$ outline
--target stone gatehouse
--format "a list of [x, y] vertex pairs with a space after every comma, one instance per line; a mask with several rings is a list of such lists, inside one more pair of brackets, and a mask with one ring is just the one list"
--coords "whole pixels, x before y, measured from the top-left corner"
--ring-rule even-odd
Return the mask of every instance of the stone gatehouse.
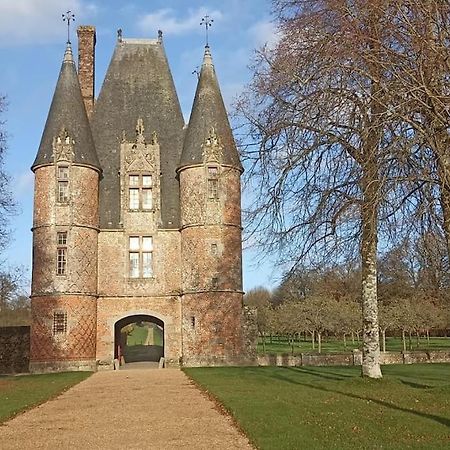
[[32, 168], [35, 175], [33, 238], [32, 316], [30, 365], [31, 371], [95, 369], [100, 366], [111, 368], [120, 348], [118, 325], [144, 319], [157, 325], [163, 332], [163, 353], [167, 364], [199, 365], [235, 364], [250, 360], [251, 354], [246, 351], [242, 288], [240, 178], [242, 169], [214, 69], [210, 48], [206, 47], [189, 123], [185, 124], [163, 45], [162, 34], [155, 40], [129, 39], [119, 37], [98, 98], [94, 96], [96, 34], [93, 26], [80, 26], [78, 30], [79, 47], [78, 71], [68, 42], [40, 146]]

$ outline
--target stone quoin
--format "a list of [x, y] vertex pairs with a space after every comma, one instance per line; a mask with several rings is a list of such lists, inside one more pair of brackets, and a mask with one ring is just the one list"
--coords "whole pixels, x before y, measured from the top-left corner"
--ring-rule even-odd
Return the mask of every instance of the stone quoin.
[[162, 328], [165, 364], [191, 366], [247, 364], [256, 361], [251, 337], [253, 316], [243, 309], [240, 178], [242, 169], [218, 83], [209, 46], [206, 46], [189, 124], [185, 125], [163, 44], [162, 33], [155, 40], [127, 39], [120, 34], [98, 98], [94, 96], [96, 34], [93, 26], [82, 26], [78, 28], [79, 52], [77, 71], [70, 43], [67, 47], [38, 152], [32, 167], [35, 177], [33, 229], [32, 323], [31, 330], [30, 370], [34, 372], [112, 368], [120, 350], [117, 325], [147, 318]]

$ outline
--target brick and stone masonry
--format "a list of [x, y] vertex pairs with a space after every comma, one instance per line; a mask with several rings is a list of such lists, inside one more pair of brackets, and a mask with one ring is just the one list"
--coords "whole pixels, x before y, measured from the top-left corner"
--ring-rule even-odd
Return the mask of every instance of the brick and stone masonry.
[[35, 174], [35, 194], [33, 228], [32, 316], [30, 364], [31, 371], [88, 370], [113, 367], [113, 361], [118, 355], [121, 324], [145, 319], [162, 327], [164, 343], [163, 354], [167, 365], [206, 365], [251, 364], [255, 362], [255, 318], [243, 309], [240, 186], [241, 166], [218, 84], [209, 46], [206, 50], [189, 124], [185, 125], [161, 38], [144, 40], [119, 38], [99, 96], [94, 99], [96, 33], [93, 26], [81, 26], [78, 30], [79, 48], [78, 73], [68, 44], [36, 159], [32, 168]]

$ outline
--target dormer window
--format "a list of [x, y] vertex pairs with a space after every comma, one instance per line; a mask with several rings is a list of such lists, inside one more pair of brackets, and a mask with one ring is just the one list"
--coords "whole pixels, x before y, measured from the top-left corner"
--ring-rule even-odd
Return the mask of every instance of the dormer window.
[[129, 209], [133, 211], [147, 211], [152, 210], [153, 206], [152, 183], [152, 176], [147, 174], [142, 175], [134, 174], [129, 176], [128, 180], [129, 184]]
[[69, 199], [69, 166], [57, 166], [57, 199], [58, 203], [68, 203]]

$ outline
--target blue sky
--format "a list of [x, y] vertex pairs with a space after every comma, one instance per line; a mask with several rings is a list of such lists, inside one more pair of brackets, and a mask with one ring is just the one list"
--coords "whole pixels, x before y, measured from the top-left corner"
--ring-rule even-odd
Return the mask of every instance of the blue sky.
[[[30, 168], [38, 148], [63, 56], [67, 31], [60, 15], [68, 9], [76, 14], [75, 27], [81, 24], [95, 25], [97, 29], [96, 64], [96, 94], [97, 96], [116, 42], [116, 30], [121, 27], [124, 37], [156, 38], [158, 28], [164, 32], [164, 43], [186, 121], [188, 121], [196, 86], [196, 76], [191, 73], [201, 64], [205, 42], [205, 30], [198, 24], [207, 12], [214, 20], [210, 33], [210, 44], [223, 95], [229, 111], [235, 98], [249, 80], [250, 72], [248, 68], [254, 49], [264, 44], [273, 42], [276, 36], [270, 18], [270, 0], [222, 0], [192, 1], [181, 0], [169, 1], [69, 0], [65, 2], [58, 0], [0, 0], [0, 94], [7, 94], [8, 110], [3, 116], [9, 136], [6, 168], [12, 178], [12, 186], [21, 211], [12, 221], [13, 239], [5, 254], [9, 264], [31, 267], [31, 238], [33, 191], [33, 175]], [[244, 287], [247, 291], [258, 284], [273, 288], [279, 275], [270, 262], [260, 262], [260, 258], [252, 250], [244, 250]], [[73, 28], [72, 41], [76, 52], [76, 34]]]

